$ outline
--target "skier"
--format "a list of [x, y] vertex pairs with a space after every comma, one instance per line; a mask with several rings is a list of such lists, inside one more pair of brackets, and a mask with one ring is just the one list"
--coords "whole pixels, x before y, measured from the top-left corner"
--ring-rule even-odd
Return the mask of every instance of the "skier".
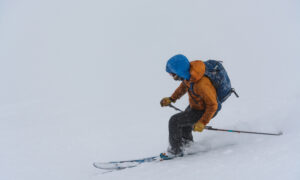
[[166, 97], [162, 99], [160, 103], [162, 107], [164, 106], [168, 106], [172, 103], [174, 103], [180, 98], [188, 91], [189, 97], [189, 105], [184, 111], [174, 115], [170, 118], [169, 123], [169, 140], [170, 146], [167, 151], [167, 154], [169, 157], [174, 156], [179, 156], [183, 155], [183, 147], [192, 143], [193, 141], [192, 130], [199, 132], [202, 132], [205, 127], [221, 108], [220, 104], [218, 103], [216, 90], [212, 83], [208, 77], [204, 76], [205, 72], [205, 65], [203, 61], [197, 60], [190, 62], [188, 60], [184, 55], [179, 54], [174, 56], [168, 60], [166, 67], [166, 71], [172, 76], [174, 80], [178, 81], [182, 81], [180, 85], [170, 97]]

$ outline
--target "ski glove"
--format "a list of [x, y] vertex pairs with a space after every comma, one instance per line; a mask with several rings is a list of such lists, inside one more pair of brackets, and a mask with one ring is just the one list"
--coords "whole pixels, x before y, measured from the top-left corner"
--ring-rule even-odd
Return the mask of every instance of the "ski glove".
[[200, 121], [198, 121], [194, 126], [193, 130], [198, 132], [202, 132], [205, 127], [205, 125]]
[[163, 98], [160, 102], [161, 106], [164, 107], [162, 106], [167, 106], [171, 104], [171, 102], [176, 102], [170, 97], [167, 97]]

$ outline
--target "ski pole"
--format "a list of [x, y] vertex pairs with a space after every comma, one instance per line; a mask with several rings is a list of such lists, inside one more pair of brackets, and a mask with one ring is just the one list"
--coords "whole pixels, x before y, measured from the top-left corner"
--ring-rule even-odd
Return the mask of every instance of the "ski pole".
[[254, 134], [265, 135], [271, 135], [278, 136], [283, 134], [282, 132], [274, 133], [257, 132], [247, 131], [234, 130], [224, 129], [220, 129], [214, 128], [211, 126], [205, 126], [206, 131], [207, 130], [222, 131], [227, 132], [242, 133]]
[[173, 108], [178, 111], [183, 112], [183, 111], [176, 107], [171, 104], [167, 105], [172, 108]]
[[[247, 131], [236, 130], [222, 129], [214, 128], [211, 126], [205, 126], [205, 129], [208, 130], [220, 131], [227, 132], [242, 133], [254, 134], [265, 135], [271, 135], [278, 136], [283, 134], [282, 132], [274, 133], [257, 132]], [[169, 107], [173, 108], [178, 111], [183, 112], [183, 111], [176, 107], [171, 104], [170, 103]]]

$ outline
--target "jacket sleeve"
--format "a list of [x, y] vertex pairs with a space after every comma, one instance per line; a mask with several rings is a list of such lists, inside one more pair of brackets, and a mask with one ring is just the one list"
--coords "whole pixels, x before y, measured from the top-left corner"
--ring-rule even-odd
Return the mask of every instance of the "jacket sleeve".
[[206, 85], [200, 88], [199, 91], [200, 89], [201, 98], [203, 99], [205, 106], [205, 111], [203, 115], [199, 121], [200, 121], [205, 125], [209, 123], [209, 122], [212, 118], [216, 112], [218, 108], [218, 105], [216, 92], [213, 86], [209, 84], [206, 84]]
[[175, 91], [172, 95], [171, 97], [175, 102], [178, 98], [179, 99], [187, 92], [188, 88], [182, 83], [180, 85]]

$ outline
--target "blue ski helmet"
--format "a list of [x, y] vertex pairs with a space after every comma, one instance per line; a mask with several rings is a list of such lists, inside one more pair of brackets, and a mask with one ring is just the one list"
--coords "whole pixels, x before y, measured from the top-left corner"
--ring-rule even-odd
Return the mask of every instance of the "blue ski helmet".
[[189, 80], [191, 76], [190, 73], [190, 64], [188, 60], [184, 55], [180, 54], [174, 56], [169, 59], [166, 66], [166, 70], [168, 73], [172, 73], [178, 75], [180, 77], [186, 79], [184, 80]]

